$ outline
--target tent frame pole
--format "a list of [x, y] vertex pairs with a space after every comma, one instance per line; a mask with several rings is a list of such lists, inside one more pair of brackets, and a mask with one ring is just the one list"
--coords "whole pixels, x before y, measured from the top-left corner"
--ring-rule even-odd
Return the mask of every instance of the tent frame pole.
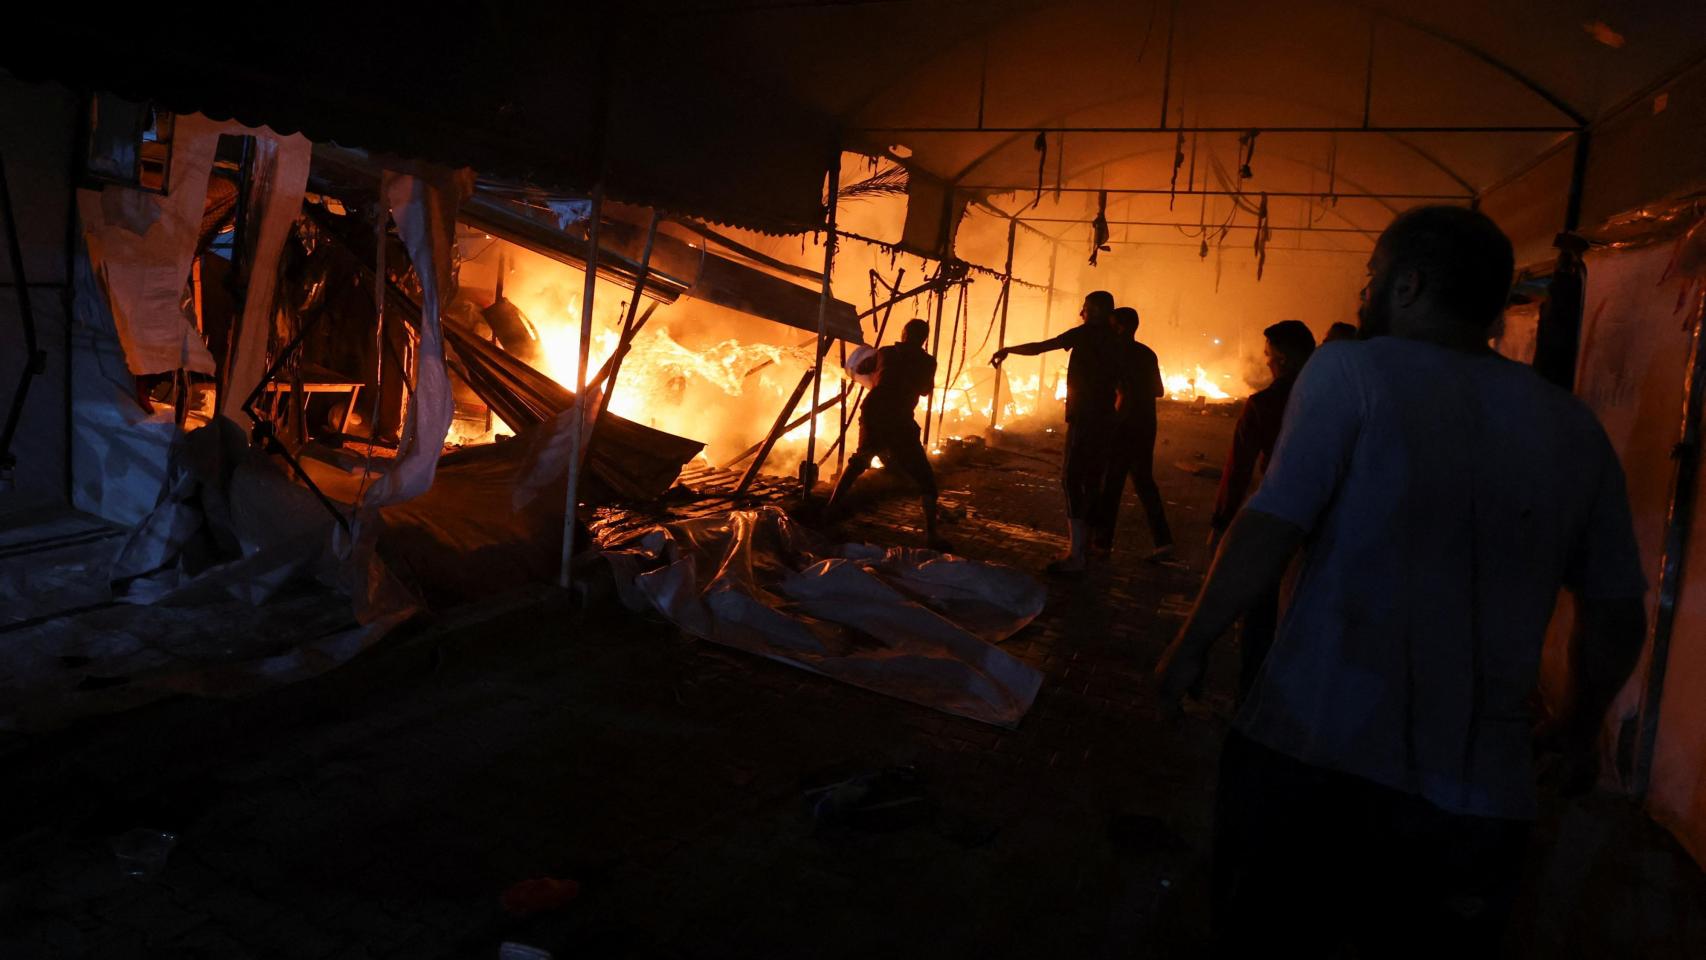
[[[935, 292], [937, 294], [931, 355], [932, 359], [939, 355], [940, 347], [941, 330], [947, 285], [945, 284]], [[923, 427], [922, 441], [927, 451], [931, 441], [931, 429], [934, 419], [937, 389], [934, 383], [927, 399], [926, 416]], [[947, 400], [944, 391], [943, 403]], [[945, 263], [938, 272], [945, 268]]]
[[[587, 429], [587, 445], [589, 449], [598, 425], [609, 408], [617, 383], [617, 379], [622, 363], [641, 324], [636, 324], [636, 312], [649, 275], [649, 266], [661, 217], [661, 213], [653, 209], [632, 295], [628, 305], [619, 342], [595, 381], [602, 384], [598, 415]], [[648, 308], [646, 318], [650, 317], [653, 308]]]
[[1661, 563], [1657, 607], [1651, 633], [1651, 654], [1640, 707], [1640, 737], [1634, 763], [1634, 794], [1644, 802], [1650, 786], [1661, 717], [1661, 707], [1680, 590], [1683, 584], [1697, 491], [1701, 448], [1701, 420], [1706, 394], [1706, 353], [1701, 325], [1706, 324], [1706, 289], [1696, 295], [1690, 364], [1683, 396], [1684, 403], [1677, 442], [1672, 454], [1675, 464], [1668, 505]]
[[817, 409], [821, 401], [821, 371], [823, 359], [827, 353], [827, 327], [829, 306], [832, 296], [832, 271], [837, 242], [836, 226], [840, 180], [840, 150], [837, 146], [832, 152], [827, 181], [828, 185], [825, 220], [825, 250], [817, 322], [817, 346], [814, 363], [809, 375], [811, 379], [811, 409], [813, 413], [809, 421], [806, 454], [800, 465], [801, 495], [802, 502], [810, 502], [817, 479], [816, 443], [817, 437]]
[[[998, 334], [998, 350], [1004, 348], [1009, 310], [1011, 279], [1013, 264], [1017, 224], [1016, 218], [1010, 218], [1007, 236], [1007, 249], [1004, 273], [1000, 295], [1001, 299], [1001, 307]], [[999, 369], [994, 376], [993, 397], [990, 424], [990, 432], [1000, 429], [1001, 397], [1001, 389], [1004, 378]]]
[[[1042, 324], [1042, 339], [1047, 339], [1049, 335], [1053, 300], [1055, 295], [1056, 263], [1060, 243], [1051, 241], [1049, 264]], [[1045, 399], [1048, 354], [1046, 352], [1038, 356], [1039, 366], [1036, 413], [1041, 416]], [[1052, 400], [1052, 393], [1046, 399]]]
[[601, 181], [593, 187], [588, 232], [588, 261], [586, 265], [578, 349], [577, 385], [571, 436], [573, 454], [568, 465], [559, 584], [565, 590], [570, 589], [575, 526], [577, 521], [578, 491], [588, 426], [584, 400], [591, 343], [594, 301], [596, 291], [600, 228], [605, 187]]

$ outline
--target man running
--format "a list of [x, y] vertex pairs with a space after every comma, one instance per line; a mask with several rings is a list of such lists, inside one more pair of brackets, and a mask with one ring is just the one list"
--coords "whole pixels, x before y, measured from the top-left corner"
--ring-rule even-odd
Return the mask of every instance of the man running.
[[1080, 313], [1083, 323], [1047, 340], [1011, 346], [997, 351], [990, 362], [998, 367], [1009, 354], [1032, 356], [1058, 349], [1069, 350], [1066, 409], [1067, 431], [1062, 473], [1066, 500], [1070, 545], [1068, 554], [1047, 565], [1050, 573], [1077, 575], [1088, 568], [1089, 518], [1099, 498], [1115, 419], [1117, 367], [1121, 344], [1110, 322], [1115, 300], [1108, 291], [1094, 291], [1086, 296]]
[[934, 383], [936, 361], [923, 347], [929, 331], [928, 322], [915, 318], [904, 325], [901, 342], [880, 349], [857, 368], [856, 373], [875, 376], [875, 385], [867, 394], [861, 408], [859, 445], [851, 456], [832, 493], [827, 509], [833, 514], [860, 475], [870, 467], [874, 456], [881, 455], [885, 466], [899, 471], [910, 477], [921, 490], [927, 545], [945, 553], [952, 547], [937, 534], [937, 491], [932, 468], [920, 440], [920, 428], [914, 417], [918, 400], [930, 392]]
[[1117, 516], [1128, 475], [1145, 511], [1154, 547], [1150, 560], [1161, 560], [1173, 554], [1173, 543], [1162, 499], [1154, 479], [1153, 456], [1157, 433], [1156, 400], [1166, 394], [1156, 353], [1134, 337], [1141, 321], [1138, 312], [1132, 307], [1118, 307], [1111, 316], [1123, 350], [1117, 381], [1117, 410], [1113, 439], [1097, 512], [1091, 524], [1092, 551], [1104, 556], [1111, 553]]

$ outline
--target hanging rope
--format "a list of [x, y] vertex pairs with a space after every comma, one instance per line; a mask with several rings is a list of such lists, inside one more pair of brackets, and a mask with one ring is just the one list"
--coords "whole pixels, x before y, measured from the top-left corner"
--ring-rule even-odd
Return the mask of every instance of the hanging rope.
[[1046, 132], [1039, 130], [1033, 144], [1033, 148], [1038, 154], [1038, 165], [1036, 195], [1027, 209], [1035, 207], [1040, 203], [1043, 193], [1048, 149]]

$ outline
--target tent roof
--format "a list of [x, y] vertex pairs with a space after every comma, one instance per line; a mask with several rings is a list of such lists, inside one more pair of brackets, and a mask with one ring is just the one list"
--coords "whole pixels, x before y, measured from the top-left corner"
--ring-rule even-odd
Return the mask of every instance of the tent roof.
[[[540, 5], [471, 5], [450, 18], [409, 18], [348, 4], [326, 19], [311, 15], [245, 32], [222, 23], [216, 37], [161, 24], [89, 37], [81, 12], [45, 15], [50, 22], [0, 40], [0, 63], [23, 77], [55, 77], [363, 147], [457, 163], [557, 186], [584, 186], [604, 163], [612, 196], [763, 230], [807, 230], [821, 210], [821, 183], [834, 141], [875, 154], [897, 146], [911, 167], [989, 194], [1037, 184], [1036, 130], [1053, 130], [1043, 179], [1082, 189], [1048, 210], [1062, 221], [1085, 220], [1099, 187], [1168, 189], [1177, 125], [1214, 130], [1186, 136], [1197, 184], [1212, 180], [1210, 157], [1235, 174], [1238, 130], [1260, 129], [1249, 192], [1334, 193], [1346, 200], [1317, 214], [1355, 235], [1420, 197], [1468, 197], [1519, 171], [1569, 135], [1697, 57], [1706, 29], [1706, 5], [1688, 0], [1646, 0], [1613, 6], [1594, 0], [1441, 0], [1424, 6], [1390, 0], [1303, 0], [1285, 5], [1244, 0], [838, 0], [637, 0], [597, 14]], [[1127, 195], [1116, 212], [1123, 221], [1189, 220], [1153, 196]]]

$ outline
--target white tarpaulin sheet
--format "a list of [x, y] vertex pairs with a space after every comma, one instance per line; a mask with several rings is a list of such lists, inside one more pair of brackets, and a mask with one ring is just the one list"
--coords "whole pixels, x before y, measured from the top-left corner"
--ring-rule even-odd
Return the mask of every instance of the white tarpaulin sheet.
[[[78, 191], [78, 209], [90, 258], [104, 287], [130, 372], [142, 376], [184, 369], [211, 375], [216, 363], [181, 304], [204, 214], [208, 184], [220, 134], [255, 136], [258, 149], [254, 166], [255, 209], [260, 211], [252, 266], [251, 289], [263, 295], [249, 297], [240, 331], [239, 356], [249, 357], [237, 372], [249, 374], [233, 382], [252, 386], [262, 371], [244, 369], [263, 362], [278, 257], [288, 228], [298, 211], [307, 176], [311, 145], [300, 135], [281, 137], [266, 128], [251, 128], [190, 113], [175, 120], [167, 193], [160, 194], [120, 185]], [[259, 336], [259, 350], [242, 351], [242, 340]]]
[[455, 242], [455, 215], [463, 200], [472, 192], [473, 180], [471, 170], [450, 171], [432, 178], [386, 171], [381, 191], [419, 278], [422, 294], [415, 376], [397, 456], [388, 471], [366, 494], [363, 505], [382, 506], [417, 497], [430, 487], [453, 415], [453, 399], [444, 357], [441, 310], [455, 292], [451, 261]]
[[664, 524], [622, 544], [604, 544], [624, 602], [635, 610], [655, 609], [691, 635], [774, 659], [867, 689], [965, 717], [1003, 726], [1016, 726], [1030, 706], [1041, 684], [1041, 674], [995, 646], [1033, 620], [1042, 610], [1047, 591], [1031, 577], [1014, 569], [919, 549], [829, 544], [800, 527], [774, 506], [722, 516]]

